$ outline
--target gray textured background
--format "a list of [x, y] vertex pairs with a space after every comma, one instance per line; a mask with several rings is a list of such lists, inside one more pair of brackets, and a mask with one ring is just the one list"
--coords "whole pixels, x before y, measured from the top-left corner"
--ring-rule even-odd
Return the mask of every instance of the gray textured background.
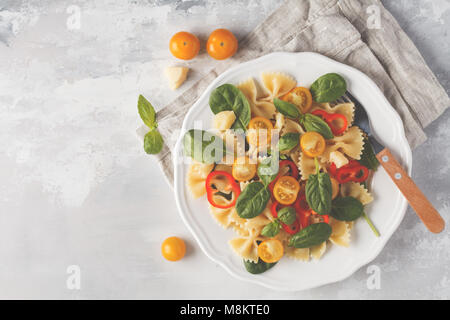
[[[196, 80], [215, 63], [204, 54], [188, 64], [192, 71], [186, 84], [177, 92], [171, 92], [160, 75], [163, 68], [177, 62], [168, 53], [167, 42], [172, 34], [182, 29], [192, 30], [204, 41], [210, 31], [221, 26], [228, 27], [241, 38], [280, 5], [280, 0], [200, 1], [48, 1], [0, 1], [0, 182], [0, 298], [297, 298], [301, 299], [450, 298], [450, 241], [448, 229], [438, 236], [428, 233], [410, 208], [400, 227], [374, 262], [381, 269], [381, 290], [368, 290], [366, 283], [368, 277], [366, 266], [345, 281], [305, 292], [279, 293], [235, 280], [202, 253], [178, 217], [172, 195], [154, 161], [143, 153], [134, 132], [140, 123], [136, 110], [136, 97], [140, 92], [149, 97], [157, 108], [162, 107]], [[450, 2], [446, 0], [385, 0], [384, 3], [412, 39], [446, 90], [450, 93], [450, 40]], [[427, 129], [428, 141], [413, 152], [413, 177], [449, 223], [450, 115], [448, 111]], [[169, 235], [180, 235], [188, 242], [188, 254], [182, 262], [168, 263], [160, 257], [160, 242]], [[79, 264], [81, 271], [81, 290], [68, 290], [66, 267]], [[80, 29], [71, 29], [70, 18], [74, 13], [70, 5], [80, 9]]]

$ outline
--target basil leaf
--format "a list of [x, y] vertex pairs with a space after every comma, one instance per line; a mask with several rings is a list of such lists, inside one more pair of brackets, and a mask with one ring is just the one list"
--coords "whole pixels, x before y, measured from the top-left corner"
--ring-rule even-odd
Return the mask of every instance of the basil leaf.
[[325, 139], [332, 139], [334, 136], [330, 128], [326, 122], [324, 120], [317, 116], [312, 114], [306, 113], [300, 120], [300, 124], [301, 124], [305, 127], [306, 131], [312, 131], [320, 133]]
[[278, 173], [279, 169], [279, 161], [276, 161], [276, 158], [272, 157], [271, 157], [263, 159], [261, 162], [258, 166], [257, 172], [260, 179], [264, 184], [266, 186], [270, 184], [276, 177]]
[[146, 153], [151, 154], [158, 154], [162, 149], [164, 144], [163, 139], [161, 135], [157, 129], [153, 128], [145, 135], [144, 140], [144, 149]]
[[306, 199], [309, 206], [317, 213], [322, 215], [326, 215], [330, 214], [331, 209], [332, 191], [331, 181], [328, 173], [319, 173], [317, 174], [311, 174], [308, 179], [306, 184], [305, 191]]
[[369, 169], [374, 170], [374, 171], [378, 168], [379, 164], [379, 162], [376, 156], [372, 146], [367, 138], [365, 136], [364, 140], [364, 144], [361, 156], [361, 159], [359, 160], [360, 164], [361, 164]]
[[297, 217], [296, 210], [292, 207], [284, 207], [278, 211], [278, 219], [282, 222], [287, 225], [290, 225], [294, 223]]
[[289, 246], [297, 248], [309, 248], [320, 244], [329, 239], [332, 232], [332, 228], [328, 223], [320, 223], [312, 224], [301, 230], [292, 236], [289, 242]]
[[297, 119], [301, 116], [301, 114], [299, 110], [295, 105], [277, 98], [273, 98], [273, 102], [278, 112], [288, 117], [288, 118]]
[[276, 220], [271, 223], [270, 223], [265, 226], [264, 227], [261, 232], [261, 235], [268, 237], [273, 237], [277, 235], [281, 229], [281, 224]]
[[266, 187], [265, 187], [263, 183], [257, 181], [255, 182], [251, 182], [238, 197], [236, 203], [235, 207], [237, 212], [240, 217], [246, 219], [250, 219], [255, 217], [259, 215], [265, 209], [270, 198], [270, 194]]
[[145, 125], [146, 125], [151, 129], [155, 128], [157, 126], [156, 119], [156, 113], [153, 107], [149, 101], [143, 96], [139, 94], [138, 103], [138, 110], [139, 114]]
[[223, 141], [220, 137], [214, 135], [206, 131], [195, 129], [191, 129], [185, 133], [183, 141], [184, 153], [188, 156], [199, 162], [206, 163], [210, 163], [219, 162], [223, 157], [226, 153], [226, 147]]
[[331, 102], [341, 97], [345, 93], [347, 89], [346, 82], [344, 78], [338, 74], [334, 73], [329, 73], [320, 77], [311, 85], [310, 90], [315, 101], [321, 103]]
[[362, 203], [355, 198], [350, 196], [346, 197], [339, 197], [333, 200], [332, 205], [331, 216], [337, 220], [344, 221], [353, 221], [359, 218], [363, 213], [364, 209]]
[[250, 104], [245, 96], [238, 88], [231, 84], [223, 84], [212, 91], [210, 96], [209, 103], [211, 109], [214, 114], [224, 111], [232, 111], [236, 114], [236, 119], [232, 126], [233, 129], [241, 129], [245, 131], [247, 130], [247, 126], [249, 122], [251, 117]]
[[291, 132], [293, 133], [288, 133], [284, 135], [279, 139], [278, 143], [278, 147], [279, 151], [286, 151], [290, 150], [299, 144], [300, 133], [295, 133]]
[[274, 266], [278, 262], [272, 263], [267, 263], [260, 259], [259, 258], [257, 263], [256, 263], [249, 261], [244, 260], [244, 265], [247, 271], [252, 274], [260, 274], [268, 270]]

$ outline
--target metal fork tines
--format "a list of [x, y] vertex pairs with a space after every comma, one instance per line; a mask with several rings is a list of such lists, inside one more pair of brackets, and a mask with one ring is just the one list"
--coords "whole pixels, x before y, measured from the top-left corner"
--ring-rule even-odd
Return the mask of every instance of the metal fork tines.
[[385, 147], [379, 143], [373, 135], [370, 124], [370, 120], [367, 113], [365, 109], [362, 105], [350, 92], [346, 91], [346, 92], [341, 98], [336, 101], [338, 103], [352, 103], [355, 105], [354, 124], [360, 128], [367, 136], [375, 152], [377, 153], [384, 149]]

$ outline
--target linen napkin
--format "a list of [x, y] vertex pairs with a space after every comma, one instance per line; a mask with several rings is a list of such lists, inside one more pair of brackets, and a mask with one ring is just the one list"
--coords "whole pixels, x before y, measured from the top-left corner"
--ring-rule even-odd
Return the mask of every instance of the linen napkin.
[[[379, 0], [288, 0], [240, 42], [238, 53], [230, 59], [211, 70], [201, 79], [176, 99], [157, 113], [158, 128], [165, 141], [164, 149], [156, 156], [160, 166], [169, 184], [173, 187], [173, 165], [171, 152], [175, 141], [174, 136], [181, 127], [185, 114], [206, 88], [217, 76], [232, 66], [275, 51], [297, 52], [310, 51], [319, 53], [356, 68], [368, 75], [380, 88], [403, 120], [406, 135], [412, 149], [427, 140], [423, 129], [441, 114], [450, 104], [450, 99], [429, 68], [412, 42], [393, 17], [383, 6]], [[144, 136], [147, 129], [143, 127], [138, 129], [138, 135]]]

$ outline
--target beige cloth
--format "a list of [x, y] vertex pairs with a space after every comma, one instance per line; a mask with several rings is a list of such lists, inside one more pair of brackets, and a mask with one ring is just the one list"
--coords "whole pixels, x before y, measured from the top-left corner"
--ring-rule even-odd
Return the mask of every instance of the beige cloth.
[[[392, 16], [383, 6], [379, 0], [288, 0], [278, 9], [240, 42], [240, 49], [235, 56], [211, 70], [200, 80], [171, 103], [157, 113], [158, 127], [166, 142], [165, 149], [156, 157], [169, 183], [173, 185], [172, 145], [174, 132], [181, 127], [185, 114], [209, 84], [220, 74], [232, 66], [275, 51], [299, 52], [304, 51], [317, 52], [336, 60], [359, 69], [373, 79], [400, 115], [404, 123], [407, 138], [412, 149], [427, 140], [423, 129], [441, 114], [450, 105], [450, 99], [424, 61], [417, 49]], [[370, 13], [378, 8], [380, 13], [380, 29], [368, 29], [367, 24]]]

